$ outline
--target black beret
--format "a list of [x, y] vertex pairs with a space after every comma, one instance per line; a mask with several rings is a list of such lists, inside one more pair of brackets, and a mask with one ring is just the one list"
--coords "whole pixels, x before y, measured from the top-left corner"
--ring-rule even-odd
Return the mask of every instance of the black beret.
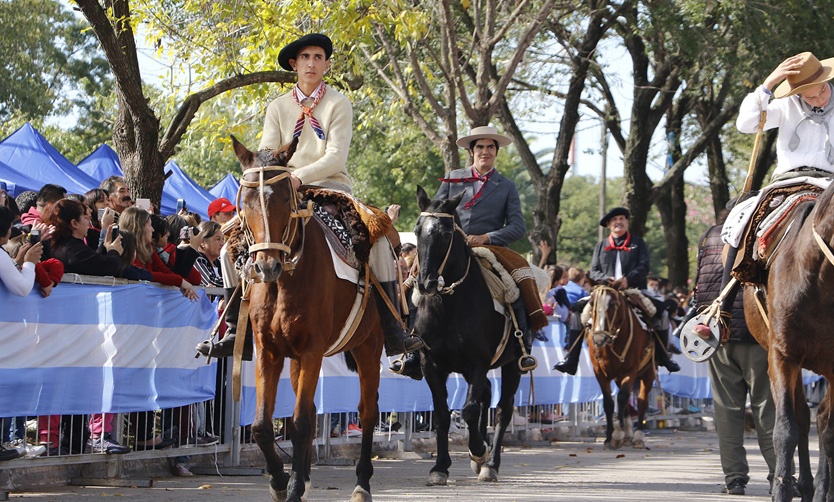
[[298, 51], [305, 47], [312, 46], [321, 47], [325, 52], [326, 59], [330, 59], [333, 51], [332, 42], [330, 38], [322, 34], [313, 33], [304, 36], [292, 42], [281, 49], [278, 56], [278, 63], [280, 67], [288, 71], [294, 71], [289, 61], [296, 58]]
[[624, 207], [615, 207], [606, 214], [601, 218], [599, 224], [603, 227], [607, 227], [609, 220], [616, 216], [624, 216], [628, 219], [630, 219], [630, 213], [628, 209]]

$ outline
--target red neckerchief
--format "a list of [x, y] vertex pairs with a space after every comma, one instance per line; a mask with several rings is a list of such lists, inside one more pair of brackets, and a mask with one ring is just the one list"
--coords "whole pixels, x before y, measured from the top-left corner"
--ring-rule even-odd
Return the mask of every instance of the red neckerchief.
[[484, 189], [488, 181], [495, 169], [493, 168], [484, 175], [480, 175], [472, 166], [472, 176], [464, 178], [441, 178], [440, 181], [450, 183], [464, 183], [477, 182], [479, 181], [483, 183], [480, 189], [474, 194], [473, 198], [464, 205], [465, 210], [471, 208], [481, 197]]
[[629, 252], [631, 251], [630, 246], [630, 232], [626, 232], [626, 237], [624, 242], [621, 246], [617, 246], [614, 240], [613, 235], [609, 234], [608, 242], [608, 246], [606, 246], [605, 251], [615, 250], [618, 251], [624, 251]]

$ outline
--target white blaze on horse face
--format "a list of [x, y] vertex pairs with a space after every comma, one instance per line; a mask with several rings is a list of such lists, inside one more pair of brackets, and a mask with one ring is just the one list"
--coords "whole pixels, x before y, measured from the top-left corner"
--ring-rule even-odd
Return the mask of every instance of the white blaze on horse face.
[[606, 319], [606, 313], [611, 300], [611, 296], [603, 293], [602, 298], [598, 298], [596, 303], [597, 307], [595, 327], [595, 332], [607, 332]]

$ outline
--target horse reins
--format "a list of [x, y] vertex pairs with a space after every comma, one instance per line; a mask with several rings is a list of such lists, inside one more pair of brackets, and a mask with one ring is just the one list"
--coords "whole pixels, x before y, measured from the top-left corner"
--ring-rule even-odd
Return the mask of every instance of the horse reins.
[[[297, 190], [292, 186], [291, 173], [281, 166], [260, 166], [245, 169], [240, 180], [240, 187], [237, 194], [236, 201], [239, 212], [240, 223], [246, 237], [249, 252], [254, 253], [258, 251], [277, 250], [281, 259], [284, 270], [291, 273], [300, 258], [304, 248], [303, 244], [305, 236], [304, 227], [313, 214], [313, 201], [308, 199], [306, 208], [299, 210], [299, 201], [300, 197]], [[286, 179], [290, 186], [290, 214], [280, 242], [272, 242], [268, 220], [265, 192], [266, 187]], [[240, 204], [243, 187], [258, 189], [265, 241], [261, 243], [255, 243], [243, 209]], [[295, 254], [290, 245], [299, 233], [301, 237], [301, 244]], [[253, 182], [244, 179], [246, 174], [258, 174], [258, 180]], [[265, 172], [280, 171], [280, 173], [265, 180]], [[301, 225], [291, 225], [293, 218], [303, 218]]]
[[[438, 275], [438, 292], [441, 294], [453, 294], [456, 287], [462, 283], [467, 278], [470, 268], [472, 260], [472, 255], [468, 257], [466, 269], [463, 276], [448, 287], [445, 286], [442, 274], [450, 255], [454, 239], [454, 234], [450, 241], [444, 257], [437, 271]], [[454, 215], [448, 213], [426, 212], [421, 212], [419, 216], [433, 217], [438, 218], [450, 218], [453, 220], [454, 230], [462, 235], [465, 243], [466, 238], [466, 234], [463, 230], [454, 220]], [[418, 260], [419, 258], [419, 248], [418, 250]]]

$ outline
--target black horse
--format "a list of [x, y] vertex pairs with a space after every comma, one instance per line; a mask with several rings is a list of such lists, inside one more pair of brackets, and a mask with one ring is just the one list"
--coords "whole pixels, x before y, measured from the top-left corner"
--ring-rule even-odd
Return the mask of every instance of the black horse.
[[[496, 481], [501, 459], [502, 439], [513, 414], [513, 400], [521, 375], [517, 364], [518, 344], [513, 336], [507, 343], [507, 348], [497, 361], [493, 359], [504, 337], [505, 317], [494, 310], [492, 297], [472, 250], [467, 244], [455, 211], [464, 194], [448, 200], [430, 200], [423, 188], [417, 187], [417, 198], [421, 213], [415, 228], [420, 269], [417, 284], [420, 296], [415, 321], [415, 329], [428, 346], [421, 350], [422, 370], [432, 393], [437, 439], [437, 460], [430, 472], [429, 485], [446, 485], [451, 461], [448, 448], [450, 413], [447, 403], [447, 378], [452, 371], [462, 374], [469, 386], [462, 416], [468, 425], [471, 466], [480, 481]], [[487, 418], [491, 400], [491, 384], [487, 376], [489, 369], [501, 367], [501, 393], [496, 412], [496, 427], [492, 448], [487, 445]]]

